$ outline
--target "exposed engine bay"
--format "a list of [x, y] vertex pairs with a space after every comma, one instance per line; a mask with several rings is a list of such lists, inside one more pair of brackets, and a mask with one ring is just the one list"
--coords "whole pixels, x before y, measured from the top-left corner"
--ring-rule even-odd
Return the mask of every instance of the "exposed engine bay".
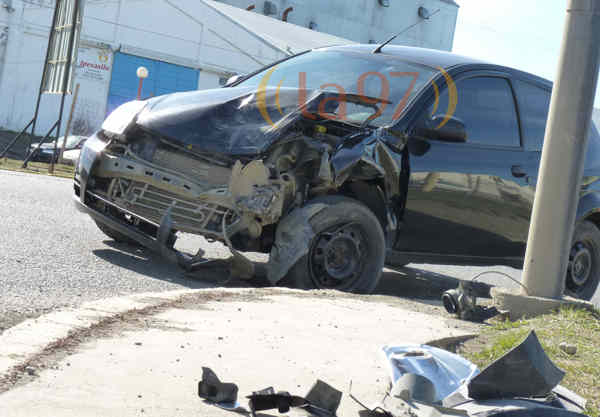
[[[402, 168], [404, 141], [383, 129], [336, 120], [335, 106], [331, 107], [332, 117], [317, 117], [316, 107], [324, 98], [335, 99], [336, 93], [317, 92], [311, 95], [305, 107], [298, 108], [297, 90], [280, 93], [267, 90], [263, 99], [266, 110], [261, 107], [260, 93], [232, 88], [172, 95], [151, 100], [142, 106], [138, 104], [130, 121], [115, 127], [116, 115], [109, 117], [102, 130], [89, 140], [84, 149], [77, 169], [75, 189], [82, 206], [94, 212], [106, 215], [155, 239], [163, 246], [161, 253], [171, 252], [176, 232], [202, 235], [209, 241], [221, 241], [231, 249], [234, 261], [232, 269], [240, 277], [249, 278], [253, 273], [251, 265], [240, 252], [246, 251], [271, 253], [268, 278], [272, 283], [278, 282], [309, 248], [311, 235], [309, 219], [320, 210], [312, 205], [308, 213], [301, 211], [304, 205], [317, 197], [335, 194], [349, 195], [362, 201], [377, 215], [389, 243], [395, 238], [395, 228], [403, 206], [398, 200], [408, 176], [407, 167]], [[205, 262], [200, 253], [194, 257], [175, 256], [179, 263], [189, 270]], [[283, 114], [275, 123], [265, 122], [264, 111]], [[294, 237], [278, 244], [277, 237], [291, 232], [285, 228], [292, 228]], [[174, 109], [168, 100], [180, 102]], [[186, 108], [179, 105], [182, 100], [188, 103]]]

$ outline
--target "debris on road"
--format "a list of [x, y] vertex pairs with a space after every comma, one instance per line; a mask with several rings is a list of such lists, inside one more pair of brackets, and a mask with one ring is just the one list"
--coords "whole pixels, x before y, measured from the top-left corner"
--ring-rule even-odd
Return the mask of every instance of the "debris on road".
[[[552, 416], [581, 416], [585, 408], [585, 400], [559, 385], [565, 373], [554, 365], [545, 353], [533, 330], [522, 343], [480, 372], [476, 366], [458, 355], [425, 345], [415, 346], [384, 347], [383, 350], [389, 367], [392, 389], [379, 407], [392, 416], [444, 416], [467, 415], [504, 416], [514, 415], [531, 416], [537, 415]], [[430, 408], [423, 408], [421, 403], [426, 403]]]
[[534, 331], [532, 331], [522, 343], [491, 364], [478, 375], [469, 382], [469, 396], [474, 399], [498, 399], [519, 397], [523, 398], [532, 397], [541, 397], [549, 395], [554, 387], [563, 379], [565, 372], [556, 367], [545, 353]]
[[203, 372], [202, 379], [198, 384], [198, 396], [224, 409], [232, 410], [242, 407], [237, 401], [238, 389], [237, 384], [231, 383], [222, 383], [212, 369], [206, 367], [202, 367]]
[[318, 379], [305, 397], [296, 396], [284, 391], [276, 392], [273, 387], [254, 392], [248, 396], [248, 408], [244, 407], [237, 401], [238, 389], [237, 385], [233, 383], [222, 383], [213, 371], [209, 368], [203, 367], [203, 376], [198, 385], [198, 396], [204, 399], [216, 406], [227, 410], [241, 413], [250, 414], [255, 417], [257, 411], [277, 410], [281, 413], [287, 413], [292, 408], [300, 408], [312, 415], [320, 417], [335, 417], [342, 397], [342, 393]]
[[[380, 403], [374, 407], [367, 407], [350, 393], [349, 396], [373, 415], [392, 417], [496, 416], [501, 417], [517, 416], [530, 417], [538, 416], [563, 417], [583, 416], [586, 404], [584, 399], [558, 384], [566, 373], [555, 366], [545, 353], [534, 331], [531, 331], [524, 341], [482, 371], [473, 363], [456, 354], [428, 345], [383, 346], [382, 351], [389, 373], [391, 388]], [[335, 417], [343, 394], [319, 379], [305, 397], [296, 396], [284, 391], [277, 392], [271, 387], [253, 393], [247, 397], [249, 411], [237, 402], [238, 385], [222, 383], [210, 368], [202, 368], [203, 374], [198, 387], [198, 395], [219, 407], [255, 416], [257, 411], [278, 410], [280, 414], [287, 413], [293, 408], [299, 408], [311, 415], [322, 417]]]
[[470, 380], [480, 372], [476, 365], [457, 355], [442, 349], [425, 345], [402, 345], [400, 346], [384, 346], [382, 350], [388, 369], [390, 380], [393, 388], [405, 375], [416, 374], [425, 377], [433, 383], [435, 390], [435, 394], [432, 402], [438, 402], [451, 395], [463, 386], [464, 382]]
[[319, 417], [335, 417], [342, 397], [342, 393], [319, 379], [318, 379], [305, 397], [293, 396], [286, 392], [275, 392], [272, 387], [254, 393], [248, 397], [252, 417], [256, 416], [255, 412], [277, 409], [281, 413], [287, 413], [292, 408], [300, 408], [312, 415]]
[[491, 298], [490, 292], [491, 286], [483, 283], [468, 281], [461, 281], [456, 289], [446, 291], [442, 296], [442, 301], [446, 311], [450, 314], [457, 315], [460, 319], [478, 322], [483, 322], [501, 313], [494, 307], [482, 306], [477, 304], [477, 298]]
[[[553, 417], [571, 417], [582, 416], [586, 406], [586, 400], [558, 384], [566, 373], [554, 365], [544, 351], [534, 331], [531, 331], [524, 341], [482, 371], [474, 364], [456, 354], [427, 345], [384, 346], [382, 350], [388, 369], [391, 384], [391, 388], [382, 400], [374, 407], [367, 407], [349, 392], [349, 397], [363, 407], [372, 415], [390, 417], [449, 417], [453, 416], [522, 417], [546, 416]], [[249, 395], [249, 411], [237, 404], [237, 386], [233, 384], [223, 384], [209, 368], [203, 368], [203, 379], [199, 385], [199, 395], [221, 407], [256, 416], [258, 411], [277, 410], [281, 413], [287, 413], [293, 408], [299, 408], [311, 415], [322, 417], [335, 417], [343, 394], [318, 379], [305, 398], [282, 391], [277, 392], [271, 387]]]

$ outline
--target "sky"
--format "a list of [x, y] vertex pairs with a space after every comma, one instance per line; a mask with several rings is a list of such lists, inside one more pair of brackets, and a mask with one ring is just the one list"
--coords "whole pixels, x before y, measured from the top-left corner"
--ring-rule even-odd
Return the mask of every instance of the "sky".
[[[566, 15], [567, 0], [454, 0], [460, 5], [453, 52], [486, 60], [498, 64], [512, 67], [532, 73], [553, 81], [556, 74]], [[600, 107], [600, 89], [597, 89], [595, 108]]]

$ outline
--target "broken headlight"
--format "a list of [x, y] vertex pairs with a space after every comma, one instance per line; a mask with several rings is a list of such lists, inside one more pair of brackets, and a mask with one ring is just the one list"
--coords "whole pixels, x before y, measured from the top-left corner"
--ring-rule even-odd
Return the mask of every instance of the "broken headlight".
[[102, 125], [102, 129], [107, 132], [119, 135], [123, 134], [123, 133], [142, 109], [146, 106], [147, 102], [143, 101], [139, 101], [131, 101], [124, 104], [115, 109], [107, 118]]

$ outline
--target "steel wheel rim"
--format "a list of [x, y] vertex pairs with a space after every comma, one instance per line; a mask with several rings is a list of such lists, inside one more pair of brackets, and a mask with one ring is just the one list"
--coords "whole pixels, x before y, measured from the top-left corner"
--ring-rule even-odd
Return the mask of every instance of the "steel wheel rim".
[[337, 225], [317, 235], [309, 252], [309, 267], [311, 278], [318, 288], [327, 288], [334, 289], [347, 287], [361, 275], [366, 261], [367, 251], [364, 234], [356, 223]]
[[576, 242], [573, 246], [570, 253], [568, 271], [569, 269], [569, 275], [572, 282], [578, 289], [582, 289], [589, 280], [591, 273], [593, 262], [592, 249], [587, 242]]

